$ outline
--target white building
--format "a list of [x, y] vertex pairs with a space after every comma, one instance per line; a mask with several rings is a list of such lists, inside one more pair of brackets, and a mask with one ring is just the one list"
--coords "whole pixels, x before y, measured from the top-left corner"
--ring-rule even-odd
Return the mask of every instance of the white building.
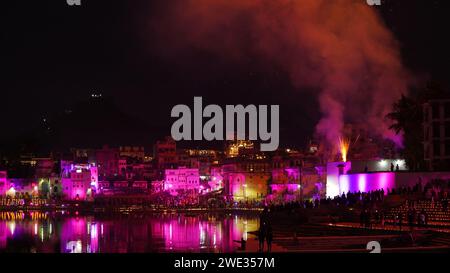
[[62, 191], [65, 198], [69, 200], [88, 200], [92, 199], [93, 195], [98, 188], [98, 168], [90, 164], [71, 164], [68, 170], [64, 169], [62, 171]]
[[170, 191], [189, 190], [200, 190], [200, 184], [199, 169], [179, 168], [177, 169], [166, 169], [165, 171], [164, 190]]

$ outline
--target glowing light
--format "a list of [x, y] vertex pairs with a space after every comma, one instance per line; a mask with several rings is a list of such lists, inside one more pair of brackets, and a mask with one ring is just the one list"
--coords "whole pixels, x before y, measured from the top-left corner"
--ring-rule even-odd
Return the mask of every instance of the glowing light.
[[379, 173], [361, 174], [356, 174], [342, 175], [339, 177], [339, 181], [341, 193], [345, 191], [356, 192], [360, 191], [363, 192], [368, 192], [383, 189], [387, 195], [387, 189], [395, 187], [395, 174], [391, 172], [377, 172]]
[[347, 157], [350, 144], [350, 141], [348, 139], [344, 138], [339, 138], [339, 149], [341, 154], [342, 160], [343, 162], [347, 162]]
[[367, 184], [366, 176], [365, 174], [361, 174], [358, 179], [358, 187], [359, 191], [364, 192], [366, 192], [366, 188]]
[[403, 160], [396, 160], [395, 163], [395, 165], [399, 165], [397, 166], [402, 167], [405, 163], [405, 161]]
[[9, 222], [8, 225], [11, 235], [14, 235], [15, 230], [16, 226], [15, 222], [13, 221], [11, 222]]
[[11, 187], [6, 193], [7, 196], [14, 197], [16, 195], [16, 191], [14, 187]]
[[387, 161], [386, 160], [382, 160], [379, 162], [379, 166], [382, 167], [386, 167], [387, 165]]

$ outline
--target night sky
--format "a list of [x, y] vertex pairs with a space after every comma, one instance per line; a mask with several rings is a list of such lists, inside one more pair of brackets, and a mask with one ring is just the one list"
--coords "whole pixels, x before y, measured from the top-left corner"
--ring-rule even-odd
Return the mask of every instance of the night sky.
[[[130, 1], [82, 0], [81, 7], [69, 7], [64, 0], [44, 1], [4, 1], [0, 10], [1, 30], [0, 34], [1, 52], [0, 63], [2, 70], [0, 85], [1, 101], [0, 111], [2, 132], [0, 138], [3, 143], [34, 130], [48, 127], [50, 131], [58, 129], [44, 123], [57, 115], [59, 126], [82, 127], [87, 131], [79, 134], [79, 138], [68, 144], [62, 141], [60, 145], [100, 145], [102, 141], [113, 145], [126, 144], [150, 145], [156, 139], [169, 134], [172, 121], [170, 111], [173, 106], [180, 103], [192, 105], [194, 95], [204, 96], [204, 104], [280, 104], [281, 130], [281, 146], [292, 145], [302, 147], [313, 134], [315, 125], [320, 117], [316, 98], [304, 92], [296, 92], [286, 73], [251, 56], [241, 63], [229, 62], [224, 57], [194, 48], [186, 49], [177, 56], [163, 49], [158, 41], [164, 29], [158, 28], [157, 16], [172, 1]], [[448, 89], [449, 54], [448, 29], [450, 17], [444, 0], [392, 0], [383, 2], [379, 10], [386, 24], [400, 43], [403, 64], [415, 75], [420, 83], [430, 80], [438, 81]], [[100, 93], [118, 107], [106, 106], [111, 112], [121, 111], [107, 122], [94, 118], [104, 126], [114, 128], [109, 130], [80, 125], [91, 122], [90, 116], [100, 114], [83, 104], [89, 102], [91, 93]], [[81, 108], [90, 111], [74, 119], [65, 120], [59, 114]], [[113, 133], [121, 130], [128, 131], [119, 136]], [[130, 121], [136, 122], [133, 129], [128, 129]], [[176, 34], [164, 33], [169, 36]]]

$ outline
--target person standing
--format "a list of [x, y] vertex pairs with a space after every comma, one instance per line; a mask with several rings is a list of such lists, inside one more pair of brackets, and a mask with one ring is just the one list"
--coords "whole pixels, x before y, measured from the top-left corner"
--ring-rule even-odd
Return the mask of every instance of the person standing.
[[258, 233], [259, 245], [259, 251], [262, 252], [263, 252], [264, 248], [264, 245], [266, 237], [267, 228], [269, 224], [269, 221], [268, 208], [266, 207], [265, 206], [261, 214], [260, 215], [260, 225]]
[[269, 224], [267, 227], [266, 238], [268, 250], [268, 252], [271, 252], [272, 243], [273, 237], [273, 233], [272, 228]]
[[401, 212], [398, 214], [398, 220], [399, 230], [402, 231], [402, 226], [403, 216]]
[[264, 247], [266, 232], [266, 227], [260, 224], [260, 227], [258, 232], [259, 248], [259, 252], [263, 252], [264, 251]]

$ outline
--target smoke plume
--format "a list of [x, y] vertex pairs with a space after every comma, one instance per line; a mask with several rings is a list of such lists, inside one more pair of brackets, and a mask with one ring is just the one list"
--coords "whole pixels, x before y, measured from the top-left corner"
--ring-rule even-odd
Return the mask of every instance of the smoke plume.
[[238, 61], [248, 55], [256, 56], [279, 67], [288, 73], [294, 85], [300, 89], [305, 88], [316, 90], [322, 117], [316, 128], [317, 132], [324, 136], [333, 147], [337, 142], [342, 133], [343, 125], [347, 122], [358, 122], [366, 124], [371, 132], [393, 140], [400, 145], [401, 139], [390, 131], [385, 116], [391, 109], [392, 105], [407, 89], [409, 78], [401, 62], [398, 43], [384, 24], [374, 7], [368, 6], [364, 0], [187, 0], [182, 0], [171, 5], [166, 12], [156, 23], [165, 35], [165, 47], [193, 47], [210, 51], [231, 60]]

